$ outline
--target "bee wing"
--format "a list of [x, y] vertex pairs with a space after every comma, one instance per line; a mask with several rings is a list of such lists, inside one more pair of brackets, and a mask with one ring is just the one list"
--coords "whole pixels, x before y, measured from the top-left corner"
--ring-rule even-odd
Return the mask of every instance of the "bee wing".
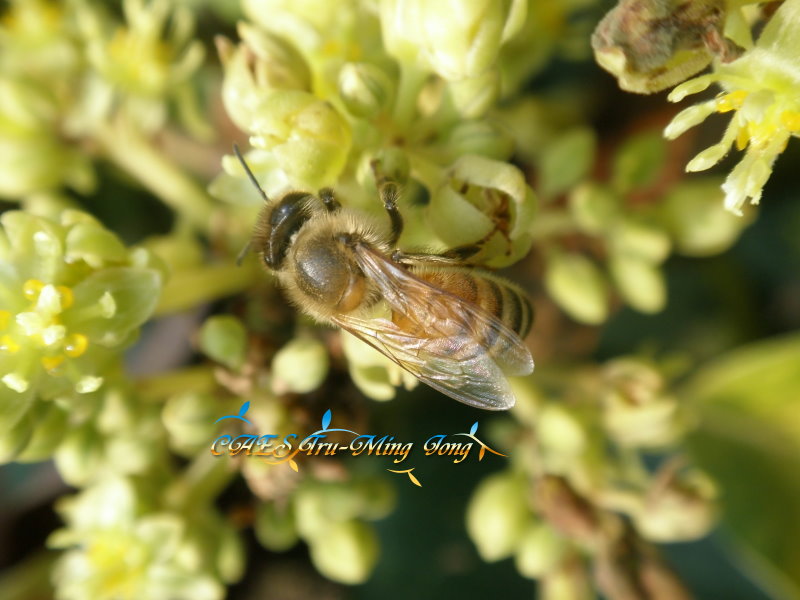
[[487, 352], [469, 337], [449, 337], [446, 341], [441, 338], [419, 337], [401, 330], [393, 323], [385, 319], [364, 320], [340, 314], [332, 319], [341, 327], [376, 349], [429, 386], [459, 401], [479, 408], [493, 410], [505, 410], [514, 405], [515, 397], [502, 371]]
[[496, 351], [491, 358], [505, 375], [527, 375], [533, 371], [534, 364], [530, 353], [519, 336], [494, 316], [475, 304], [439, 288], [412, 274], [366, 244], [360, 243], [355, 245], [355, 258], [362, 271], [379, 286], [382, 296], [393, 310], [410, 320], [412, 325], [418, 325], [429, 338], [452, 338], [460, 341], [461, 345], [468, 343], [479, 346], [485, 353], [489, 352], [489, 343]]

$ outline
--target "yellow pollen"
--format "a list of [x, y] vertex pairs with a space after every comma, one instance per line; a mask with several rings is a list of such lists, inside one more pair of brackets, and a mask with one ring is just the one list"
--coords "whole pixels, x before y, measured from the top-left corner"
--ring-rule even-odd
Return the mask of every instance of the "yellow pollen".
[[71, 288], [64, 286], [57, 286], [56, 289], [60, 296], [61, 302], [61, 307], [62, 311], [67, 309], [74, 304], [74, 296]]
[[794, 111], [785, 111], [781, 113], [780, 118], [781, 122], [789, 131], [794, 132], [800, 131], [800, 112]]
[[739, 151], [744, 150], [747, 146], [750, 138], [747, 127], [741, 127], [737, 133], [736, 142], [736, 146]]
[[3, 335], [0, 339], [0, 351], [5, 353], [12, 354], [16, 353], [20, 348], [19, 344], [12, 338], [8, 335]]
[[744, 90], [737, 90], [737, 91], [726, 94], [720, 97], [716, 100], [717, 112], [722, 113], [729, 112], [740, 108], [748, 94], [748, 92]]
[[85, 335], [78, 333], [73, 333], [66, 338], [64, 346], [64, 351], [67, 356], [74, 358], [81, 356], [86, 350], [88, 346], [88, 339]]
[[28, 279], [23, 285], [23, 294], [28, 300], [35, 301], [38, 297], [41, 291], [45, 284], [42, 281], [34, 279]]
[[42, 365], [46, 370], [51, 371], [55, 370], [59, 366], [63, 363], [65, 359], [64, 355], [49, 356], [42, 357], [40, 361]]
[[0, 330], [5, 330], [8, 326], [11, 317], [11, 313], [6, 310], [0, 310]]

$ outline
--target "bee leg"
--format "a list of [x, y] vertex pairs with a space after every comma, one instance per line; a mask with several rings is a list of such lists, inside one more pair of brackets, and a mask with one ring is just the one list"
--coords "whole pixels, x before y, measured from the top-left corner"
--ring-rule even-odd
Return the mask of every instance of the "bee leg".
[[370, 165], [374, 175], [380, 198], [390, 219], [391, 225], [391, 233], [389, 241], [391, 246], [396, 246], [404, 227], [403, 219], [397, 207], [397, 200], [400, 194], [400, 188], [398, 183], [390, 179], [381, 169], [379, 160], [372, 160]]
[[324, 188], [319, 191], [319, 197], [323, 203], [328, 212], [334, 212], [338, 211], [341, 207], [341, 205], [336, 198], [333, 189], [329, 188]]
[[412, 253], [408, 253], [398, 250], [394, 251], [391, 258], [396, 262], [404, 264], [426, 263], [430, 263], [454, 266], [469, 264], [467, 260], [481, 250], [479, 245], [471, 245], [457, 247], [440, 254]]

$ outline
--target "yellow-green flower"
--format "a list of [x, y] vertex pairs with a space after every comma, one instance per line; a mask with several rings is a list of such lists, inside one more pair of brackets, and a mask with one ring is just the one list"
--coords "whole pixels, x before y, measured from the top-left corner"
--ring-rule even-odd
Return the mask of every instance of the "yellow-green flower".
[[63, 213], [59, 223], [18, 211], [10, 211], [0, 217], [0, 357], [0, 431], [12, 430], [38, 397], [48, 399], [61, 395], [84, 394], [95, 391], [102, 385], [104, 372], [119, 359], [120, 351], [135, 335], [138, 328], [151, 313], [157, 301], [162, 279], [161, 271], [153, 267], [153, 257], [143, 249], [128, 251], [115, 235], [85, 213], [69, 210]]
[[[16, 200], [35, 193], [54, 190], [65, 184], [84, 192], [89, 191], [95, 182], [89, 158], [65, 142], [62, 128], [63, 108], [49, 83], [37, 82], [28, 76], [20, 75], [11, 76], [4, 73], [0, 75], [0, 180], [0, 196]], [[0, 45], [0, 56], [5, 47]]]
[[527, 2], [516, 0], [501, 2], [490, 0], [445, 0], [434, 2], [423, 0], [382, 0], [381, 5], [381, 22], [386, 46], [389, 52], [402, 62], [414, 59], [421, 61], [442, 77], [449, 80], [457, 80], [480, 76], [494, 65], [503, 43], [515, 34], [524, 24], [527, 11]]
[[153, 498], [146, 497], [127, 479], [112, 477], [60, 502], [59, 510], [68, 525], [50, 536], [49, 546], [68, 549], [58, 562], [53, 577], [58, 590], [58, 597], [63, 600], [82, 600], [88, 598], [99, 600], [219, 600], [225, 596], [224, 582], [238, 578], [240, 569], [230, 569], [235, 562], [241, 567], [242, 557], [240, 542], [231, 528], [223, 523], [218, 516], [202, 511], [192, 513], [191, 521], [177, 510], [152, 510]]
[[784, 151], [789, 139], [800, 133], [800, 71], [797, 67], [797, 53], [800, 36], [800, 0], [787, 0], [772, 17], [754, 48], [735, 61], [717, 66], [713, 74], [705, 75], [686, 82], [673, 90], [668, 99], [677, 103], [687, 95], [700, 92], [716, 82], [725, 90], [716, 98], [688, 108], [677, 115], [665, 130], [665, 136], [673, 139], [714, 113], [731, 113], [732, 117], [721, 141], [698, 154], [687, 164], [686, 171], [701, 171], [709, 168], [721, 160], [733, 145], [745, 155], [727, 178], [722, 188], [725, 193], [725, 208], [737, 214], [742, 214], [742, 207], [748, 200], [753, 204], [759, 204], [763, 187], [771, 174], [774, 161]]
[[128, 112], [133, 115], [138, 123], [148, 129], [154, 129], [162, 125], [166, 117], [166, 100], [173, 100], [185, 121], [191, 121], [196, 109], [189, 80], [200, 66], [204, 55], [202, 43], [193, 38], [194, 23], [191, 11], [185, 6], [173, 7], [169, 0], [123, 0], [125, 26], [119, 26], [104, 18], [97, 7], [80, 2], [79, 20], [86, 43], [86, 50], [89, 62], [99, 76], [96, 87], [89, 90], [92, 105], [104, 105], [108, 111], [114, 107], [112, 100], [122, 100]]

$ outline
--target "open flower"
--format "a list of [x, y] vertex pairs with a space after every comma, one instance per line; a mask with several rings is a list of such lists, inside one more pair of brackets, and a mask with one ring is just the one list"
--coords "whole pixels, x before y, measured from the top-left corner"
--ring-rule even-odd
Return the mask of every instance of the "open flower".
[[735, 143], [738, 150], [745, 150], [744, 156], [727, 178], [722, 188], [725, 193], [725, 207], [736, 214], [742, 214], [741, 208], [748, 199], [755, 205], [760, 201], [763, 187], [771, 174], [774, 161], [785, 148], [790, 137], [795, 136], [800, 132], [800, 71], [796, 66], [797, 41], [800, 37], [800, 0], [787, 0], [778, 10], [765, 28], [755, 48], [729, 64], [719, 65], [713, 73], [687, 81], [673, 90], [668, 99], [677, 103], [687, 95], [700, 92], [716, 81], [725, 91], [714, 99], [688, 108], [679, 113], [666, 128], [665, 136], [672, 140], [713, 113], [732, 113], [732, 118], [721, 141], [698, 154], [687, 164], [686, 171], [698, 171], [707, 169], [719, 162]]
[[161, 285], [162, 272], [152, 267], [152, 257], [144, 250], [127, 251], [117, 237], [88, 215], [72, 210], [63, 212], [60, 224], [19, 211], [10, 211], [0, 217], [0, 374], [0, 431], [12, 430], [31, 407], [36, 397], [49, 399], [62, 395], [91, 393], [103, 384], [103, 375], [154, 308]]

